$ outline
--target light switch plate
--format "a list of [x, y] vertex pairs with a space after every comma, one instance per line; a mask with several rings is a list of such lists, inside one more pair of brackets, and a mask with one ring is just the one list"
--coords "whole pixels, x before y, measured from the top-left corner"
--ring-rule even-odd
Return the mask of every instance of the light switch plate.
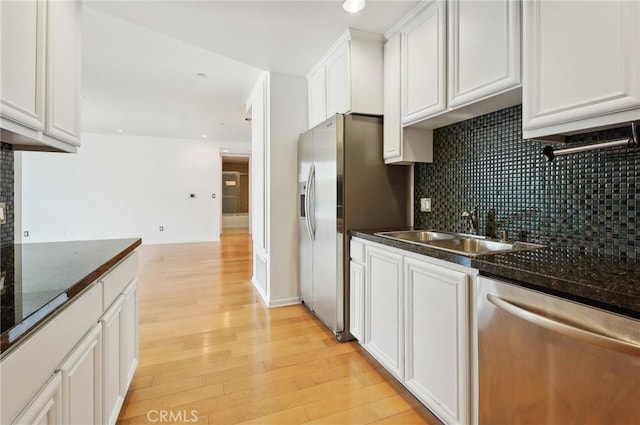
[[431, 212], [431, 198], [420, 198], [420, 208], [421, 212]]

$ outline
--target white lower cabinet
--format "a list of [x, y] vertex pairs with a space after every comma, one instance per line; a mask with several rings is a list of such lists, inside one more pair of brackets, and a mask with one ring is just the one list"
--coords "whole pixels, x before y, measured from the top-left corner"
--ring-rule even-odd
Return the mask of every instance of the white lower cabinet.
[[42, 389], [32, 400], [13, 423], [22, 425], [23, 424], [54, 425], [62, 424], [62, 381], [61, 374], [58, 370], [53, 376], [45, 385]]
[[138, 341], [137, 334], [137, 281], [135, 278], [114, 302], [101, 318], [103, 349], [104, 356], [103, 361], [103, 406], [104, 410], [102, 423], [110, 425], [115, 424], [137, 366]]
[[122, 319], [121, 348], [121, 376], [120, 383], [121, 387], [120, 391], [124, 398], [133, 379], [138, 361], [138, 333], [137, 302], [137, 281], [133, 280], [122, 294], [124, 295], [121, 318]]
[[353, 337], [362, 342], [363, 335], [364, 313], [364, 288], [365, 282], [364, 265], [351, 261], [350, 264], [350, 332]]
[[36, 424], [115, 424], [137, 366], [138, 358], [137, 255], [134, 251], [81, 293], [70, 304], [0, 361], [0, 423], [21, 425]]
[[62, 375], [62, 389], [63, 397], [62, 424], [97, 424], [102, 422], [102, 390], [101, 386], [102, 370], [102, 327], [98, 323], [86, 336], [59, 369]]
[[467, 274], [407, 257], [404, 262], [405, 302], [405, 383], [408, 388], [439, 417], [449, 424], [468, 423], [468, 370], [469, 348], [468, 292], [469, 284]]
[[[472, 388], [473, 357], [471, 323], [471, 304], [472, 290], [478, 271], [470, 268], [356, 238], [352, 242], [365, 244], [364, 291], [364, 338], [359, 340], [365, 349], [437, 416], [446, 424], [466, 424], [475, 422], [472, 416], [475, 393]], [[352, 274], [352, 284], [358, 272]]]
[[365, 257], [366, 264], [365, 279], [365, 323], [364, 346], [382, 365], [400, 380], [404, 379], [403, 330], [403, 304], [402, 255], [367, 245]]
[[103, 333], [103, 394], [104, 418], [103, 423], [108, 425], [115, 424], [124, 399], [121, 389], [121, 331], [123, 319], [123, 304], [124, 296], [121, 294], [102, 317], [101, 322]]

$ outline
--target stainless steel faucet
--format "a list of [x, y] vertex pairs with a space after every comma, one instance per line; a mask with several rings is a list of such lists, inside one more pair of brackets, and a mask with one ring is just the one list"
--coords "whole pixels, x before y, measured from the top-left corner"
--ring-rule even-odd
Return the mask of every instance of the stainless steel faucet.
[[474, 206], [470, 211], [465, 211], [462, 213], [462, 217], [465, 218], [470, 221], [471, 227], [471, 233], [475, 235], [477, 234], [478, 230], [478, 206]]
[[509, 215], [502, 219], [498, 221], [496, 225], [496, 229], [498, 229], [498, 236], [499, 240], [504, 241], [508, 240], [508, 233], [506, 229], [499, 229], [507, 223], [515, 219], [528, 215], [535, 215], [536, 211], [534, 208], [527, 208], [522, 210], [521, 210]]

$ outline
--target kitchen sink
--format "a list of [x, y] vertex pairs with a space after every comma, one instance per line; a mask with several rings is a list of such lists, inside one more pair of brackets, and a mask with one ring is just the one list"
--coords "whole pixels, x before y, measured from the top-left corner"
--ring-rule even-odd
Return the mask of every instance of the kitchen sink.
[[459, 238], [460, 234], [445, 232], [421, 230], [412, 230], [408, 231], [380, 232], [374, 234], [393, 239], [398, 239], [404, 241], [413, 242], [417, 243], [438, 240], [449, 240]]
[[457, 233], [421, 230], [414, 230], [412, 231], [382, 232], [375, 233], [376, 235], [392, 239], [408, 242], [454, 253], [473, 257], [483, 255], [496, 254], [539, 249], [545, 247], [543, 245], [521, 242], [507, 242], [490, 240], [480, 236]]
[[545, 246], [530, 243], [518, 242], [503, 242], [471, 238], [455, 239], [434, 241], [428, 245], [435, 248], [470, 256], [485, 255], [489, 254], [502, 253], [543, 248]]

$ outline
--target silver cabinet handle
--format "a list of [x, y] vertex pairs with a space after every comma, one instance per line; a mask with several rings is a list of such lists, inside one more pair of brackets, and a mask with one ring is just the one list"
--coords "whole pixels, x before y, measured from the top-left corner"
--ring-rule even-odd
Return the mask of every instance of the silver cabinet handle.
[[554, 320], [514, 304], [492, 294], [488, 294], [486, 299], [497, 307], [513, 315], [533, 324], [574, 339], [590, 344], [636, 357], [640, 357], [640, 346], [632, 343], [601, 334], [594, 330], [578, 328], [572, 325]]

